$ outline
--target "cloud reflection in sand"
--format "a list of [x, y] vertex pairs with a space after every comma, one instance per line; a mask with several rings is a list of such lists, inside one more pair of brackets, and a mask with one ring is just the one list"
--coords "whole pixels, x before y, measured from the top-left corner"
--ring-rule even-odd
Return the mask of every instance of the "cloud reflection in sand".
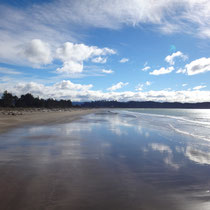
[[198, 149], [192, 146], [187, 146], [186, 149], [185, 153], [186, 157], [190, 159], [190, 160], [195, 162], [199, 164], [206, 164], [210, 165], [210, 153], [209, 151], [205, 151], [200, 149]]
[[163, 162], [167, 165], [175, 169], [179, 169], [180, 167], [180, 165], [176, 163], [174, 163], [173, 157], [173, 153], [169, 146], [168, 146], [164, 144], [154, 143], [152, 143], [148, 145], [153, 151], [157, 151], [165, 155], [164, 159], [163, 157]]

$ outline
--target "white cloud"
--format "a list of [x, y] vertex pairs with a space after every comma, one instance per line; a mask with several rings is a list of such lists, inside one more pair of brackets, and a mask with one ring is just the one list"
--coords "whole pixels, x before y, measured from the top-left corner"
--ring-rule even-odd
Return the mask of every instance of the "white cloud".
[[182, 29], [178, 22], [172, 22], [174, 23], [166, 21], [165, 22], [165, 23], [161, 25], [160, 25], [159, 29], [162, 33], [167, 34], [179, 33]]
[[70, 61], [72, 60], [64, 62], [62, 67], [61, 68], [57, 68], [56, 71], [59, 73], [71, 74], [80, 73], [83, 71], [83, 62], [81, 61]]
[[14, 69], [7, 68], [3, 67], [0, 67], [0, 72], [1, 74], [5, 74], [18, 75], [23, 73], [17, 71]]
[[199, 86], [197, 86], [192, 89], [195, 90], [199, 90], [204, 88], [208, 86], [202, 85]]
[[151, 84], [151, 82], [150, 81], [146, 81], [146, 83], [144, 83], [148, 86], [152, 85]]
[[209, 71], [210, 71], [210, 58], [202, 57], [202, 58], [195, 60], [185, 66], [187, 74], [189, 75], [193, 75], [206, 72]]
[[149, 73], [151, 75], [156, 75], [156, 76], [160, 75], [167, 74], [171, 73], [174, 69], [174, 67], [172, 66], [167, 68], [163, 67], [158, 70], [155, 70]]
[[72, 81], [66, 80], [64, 80], [60, 82], [55, 84], [54, 87], [59, 89], [68, 90], [66, 89], [73, 90], [82, 90], [82, 91], [91, 89], [93, 86], [92, 84], [86, 85], [77, 84], [70, 82]]
[[[62, 10], [64, 16], [68, 14], [68, 19], [72, 20], [77, 23], [80, 23], [97, 27], [116, 28], [122, 27], [124, 25], [131, 25], [135, 26], [144, 23], [150, 23], [155, 25], [164, 33], [169, 33], [180, 32], [196, 34], [199, 36], [209, 37], [209, 33], [206, 32], [209, 27], [209, 22], [210, 5], [208, 0], [202, 0], [198, 1], [194, 0], [159, 0], [154, 4], [154, 0], [121, 0], [119, 5], [119, 0], [110, 0], [104, 1], [95, 0], [91, 1], [78, 1], [66, 3], [66, 1], [61, 1], [55, 6], [60, 7], [65, 7], [67, 8]], [[71, 13], [68, 12], [70, 6], [71, 10]]]
[[42, 41], [43, 40], [38, 39], [34, 39], [29, 42], [30, 43], [25, 44], [22, 50], [22, 52], [24, 56], [27, 60], [33, 64], [38, 66], [43, 65], [49, 64], [51, 63], [53, 58], [52, 57], [51, 50], [49, 44]]
[[89, 60], [90, 58], [94, 59], [95, 57], [97, 61], [101, 61], [98, 56], [105, 55], [115, 54], [116, 53], [114, 50], [107, 48], [99, 48], [95, 46], [88, 46], [84, 44], [75, 44], [70, 42], [66, 42], [60, 47], [56, 49], [56, 57], [62, 61], [63, 61], [63, 67], [57, 69], [57, 72], [62, 73], [72, 74], [73, 73], [79, 73], [83, 71], [83, 62]]
[[144, 86], [144, 84], [139, 84], [137, 85], [135, 90], [138, 91], [142, 91]]
[[107, 74], [111, 74], [115, 72], [110, 69], [110, 70], [103, 69], [102, 72]]
[[97, 63], [106, 63], [107, 62], [107, 58], [105, 56], [105, 58], [98, 56], [100, 57], [96, 57], [92, 59], [92, 62]]
[[146, 67], [142, 68], [142, 71], [146, 71], [150, 69], [152, 67], [148, 66], [144, 66]]
[[137, 91], [142, 91], [145, 86], [150, 86], [151, 84], [151, 82], [150, 81], [146, 81], [145, 84], [138, 84], [135, 89]]
[[[11, 77], [8, 76], [2, 76], [0, 77], [0, 82], [6, 83], [5, 84], [8, 84], [8, 82], [10, 82], [11, 81]], [[6, 88], [6, 87], [5, 87]], [[6, 89], [5, 90], [6, 90]]]
[[65, 61], [68, 60], [83, 61], [95, 56], [106, 55], [110, 54], [114, 54], [117, 53], [113, 50], [108, 48], [99, 48], [95, 46], [88, 46], [84, 44], [76, 44], [69, 42], [65, 42], [62, 47], [57, 48], [56, 52], [58, 58]]
[[[125, 25], [133, 26], [148, 23], [161, 32], [166, 33], [173, 33], [175, 32], [186, 33], [199, 36], [203, 38], [210, 38], [210, 4], [209, 0], [158, 0], [154, 5], [154, 0], [120, 0], [109, 0], [105, 1], [93, 0], [92, 1], [82, 0], [72, 1], [61, 0], [55, 1], [42, 2], [41, 4], [35, 3], [29, 3], [29, 7], [17, 8], [4, 4], [0, 5], [0, 56], [0, 62], [23, 64], [22, 58], [18, 56], [20, 51], [19, 47], [24, 45], [34, 38], [46, 41], [54, 48], [67, 41], [77, 42], [82, 40], [81, 35], [78, 31], [82, 26], [117, 29]], [[35, 59], [32, 54], [32, 61], [44, 63], [48, 63], [51, 59]]]
[[120, 82], [116, 84], [107, 89], [109, 91], [114, 91], [122, 88], [123, 87], [128, 85], [130, 83], [126, 83]]
[[181, 73], [185, 74], [186, 73], [186, 69], [182, 68], [180, 68], [175, 72], [177, 73]]
[[[46, 98], [65, 99], [83, 100], [88, 99], [88, 97], [92, 91], [90, 89], [94, 86], [91, 84], [87, 85], [75, 84], [68, 80], [64, 80], [62, 81], [49, 86], [33, 82], [25, 83], [25, 82], [12, 85], [4, 84], [0, 84], [2, 90], [7, 90], [19, 96], [22, 94], [30, 93], [34, 95], [34, 96], [38, 96], [42, 98]], [[97, 91], [95, 91], [95, 94], [97, 94]]]
[[182, 91], [178, 91], [164, 90], [158, 91], [136, 92], [127, 91], [123, 92], [107, 92], [97, 91], [91, 90], [92, 84], [87, 85], [77, 84], [70, 82], [66, 81], [62, 81], [51, 85], [46, 85], [38, 83], [32, 82], [27, 82], [17, 83], [13, 81], [8, 80], [3, 83], [0, 83], [0, 87], [1, 93], [5, 90], [7, 90], [12, 93], [19, 96], [22, 94], [31, 93], [36, 96], [43, 98], [68, 99], [75, 101], [81, 101], [104, 100], [131, 101], [153, 101], [166, 102], [164, 101], [171, 102], [210, 102], [210, 91], [197, 90], [189, 91], [191, 90]]
[[185, 59], [189, 58], [180, 51], [178, 51], [170, 55], [168, 55], [165, 59], [165, 61], [169, 63], [170, 65], [174, 65], [175, 63], [174, 59], [178, 57], [182, 58], [183, 60], [187, 60]]
[[[126, 25], [134, 26], [147, 23], [151, 24], [157, 29], [165, 33], [174, 33], [172, 32], [188, 33], [206, 38], [210, 38], [210, 19], [209, 15], [210, 11], [210, 5], [209, 0], [172, 0], [168, 1], [164, 0], [160, 0], [154, 4], [152, 0], [121, 0], [123, 1], [113, 0], [101, 1], [97, 0], [87, 1], [82, 0], [72, 1], [60, 0], [47, 2], [40, 4], [36, 3], [24, 8], [19, 8], [11, 7], [5, 4], [0, 5], [0, 23], [1, 27], [0, 32], [0, 62], [15, 64], [27, 65], [24, 61], [25, 57], [20, 57], [21, 46], [24, 46], [32, 40], [36, 38], [45, 42], [49, 43], [53, 50], [61, 44], [67, 41], [76, 42], [81, 41], [81, 34], [77, 32], [77, 27], [85, 26], [94, 27], [112, 28], [116, 29]], [[50, 62], [50, 57], [46, 57], [40, 58], [33, 55], [28, 58], [38, 66], [40, 63], [45, 64]]]
[[187, 86], [187, 84], [182, 84], [182, 88], [183, 87]]
[[210, 29], [206, 27], [202, 28], [202, 26], [200, 32], [200, 37], [205, 38], [210, 38]]
[[129, 61], [129, 59], [127, 58], [123, 58], [118, 62], [123, 63], [125, 63]]

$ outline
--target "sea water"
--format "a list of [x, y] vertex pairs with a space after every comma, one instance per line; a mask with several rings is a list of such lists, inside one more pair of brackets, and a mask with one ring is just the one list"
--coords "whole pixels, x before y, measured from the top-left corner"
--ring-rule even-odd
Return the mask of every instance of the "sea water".
[[171, 129], [179, 133], [193, 137], [198, 138], [202, 140], [210, 141], [210, 110], [208, 109], [128, 109], [128, 112], [132, 112], [137, 114], [135, 116], [141, 120], [150, 124], [150, 126], [163, 127], [165, 128], [163, 129]]

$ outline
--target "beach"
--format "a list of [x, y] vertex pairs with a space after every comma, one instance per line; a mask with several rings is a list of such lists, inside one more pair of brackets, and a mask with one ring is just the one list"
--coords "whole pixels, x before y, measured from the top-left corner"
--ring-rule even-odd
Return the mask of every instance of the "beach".
[[52, 109], [24, 108], [1, 108], [0, 111], [0, 133], [4, 132], [16, 127], [20, 127], [26, 125], [40, 125], [54, 123], [65, 123], [70, 122], [77, 119], [83, 115], [91, 113], [97, 111], [93, 109], [72, 108], [66, 109]]
[[210, 0], [63, 0], [2, 0], [0, 6], [0, 210], [210, 210]]
[[[186, 125], [191, 134], [190, 125], [194, 131], [194, 122], [186, 123], [186, 119], [175, 116], [171, 110], [151, 110], [139, 110], [107, 109], [105, 110], [87, 110], [75, 112], [74, 119], [66, 112], [63, 113], [64, 119], [59, 118], [55, 123], [55, 112], [50, 121], [45, 121], [44, 115], [41, 121], [35, 121], [2, 133], [0, 137], [0, 198], [1, 208], [11, 210], [15, 209], [20, 210], [30, 209], [63, 210], [108, 210], [161, 210], [165, 209], [178, 210], [208, 210], [210, 206], [210, 146], [208, 141], [178, 132], [170, 126]], [[198, 111], [189, 110], [189, 116], [197, 116]], [[205, 131], [206, 125], [201, 124], [199, 129]], [[175, 113], [185, 113], [185, 117], [187, 110], [182, 110]]]

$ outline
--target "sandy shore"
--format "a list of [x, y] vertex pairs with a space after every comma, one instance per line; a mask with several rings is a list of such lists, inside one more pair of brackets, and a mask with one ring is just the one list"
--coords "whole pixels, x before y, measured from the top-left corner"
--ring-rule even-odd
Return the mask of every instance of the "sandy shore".
[[26, 125], [40, 125], [44, 124], [61, 123], [66, 123], [78, 119], [83, 115], [85, 115], [91, 113], [96, 112], [96, 109], [87, 109], [73, 108], [71, 109], [51, 109], [53, 110], [47, 109], [0, 109], [0, 133], [8, 131], [10, 129], [23, 126]]
[[[169, 210], [209, 210], [210, 163], [209, 159], [210, 149], [208, 141], [197, 140], [166, 128], [167, 119], [158, 121], [156, 116], [150, 117], [146, 116], [136, 117], [135, 113], [131, 112], [103, 110], [99, 109], [96, 114], [86, 116], [67, 124], [63, 123], [76, 119], [83, 114], [89, 113], [96, 110], [80, 110], [69, 111], [50, 110], [27, 110], [21, 115], [4, 111], [3, 117], [8, 118], [12, 121], [25, 119], [25, 123], [53, 123], [49, 126], [34, 126], [28, 127], [24, 126], [11, 132], [5, 132], [0, 135], [0, 209], [5, 210]], [[170, 121], [180, 124], [179, 120], [170, 119]]]

